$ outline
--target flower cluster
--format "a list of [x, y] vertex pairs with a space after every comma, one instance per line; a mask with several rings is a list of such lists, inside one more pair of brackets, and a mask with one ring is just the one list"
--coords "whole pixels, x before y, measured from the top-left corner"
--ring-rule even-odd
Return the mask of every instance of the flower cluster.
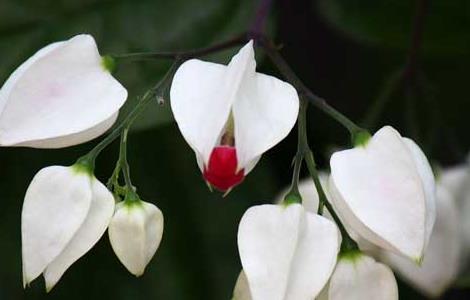
[[[351, 130], [355, 147], [336, 152], [330, 157], [330, 173], [316, 174], [313, 156], [303, 140], [306, 103], [299, 95], [298, 87], [277, 78], [256, 72], [254, 41], [250, 41], [225, 65], [190, 58], [169, 74], [171, 107], [181, 133], [195, 154], [202, 176], [209, 186], [226, 193], [241, 183], [257, 164], [264, 153], [282, 141], [299, 121], [299, 151], [296, 156], [292, 186], [279, 203], [254, 206], [247, 210], [240, 221], [237, 238], [242, 270], [236, 284], [233, 300], [398, 299], [398, 290], [392, 268], [427, 294], [435, 296], [443, 292], [456, 276], [460, 254], [461, 236], [455, 199], [470, 194], [462, 188], [468, 186], [468, 168], [443, 172], [437, 183], [427, 158], [417, 144], [388, 125], [371, 135], [364, 130]], [[23, 280], [25, 286], [43, 274], [48, 291], [53, 288], [68, 268], [94, 246], [107, 230], [111, 246], [122, 264], [134, 275], [140, 276], [158, 249], [163, 236], [164, 220], [162, 212], [153, 204], [142, 201], [131, 183], [126, 155], [127, 132], [135, 116], [132, 115], [95, 148], [71, 166], [50, 166], [39, 171], [27, 189], [22, 210], [22, 238]], [[90, 35], [78, 35], [68, 40], [46, 46], [21, 65], [0, 89], [0, 145], [40, 148], [61, 148], [85, 142], [104, 134], [114, 123], [127, 97], [127, 90], [110, 74], [111, 58], [100, 56], [94, 40]], [[121, 136], [121, 151], [115, 172], [106, 187], [94, 175], [94, 162], [99, 152], [117, 136]], [[307, 164], [314, 180], [297, 182], [303, 159]], [[125, 186], [120, 185], [117, 178], [124, 173]]]
[[[25, 287], [40, 275], [44, 276], [47, 290], [51, 290], [69, 267], [95, 245], [108, 228], [111, 245], [119, 259], [128, 270], [137, 276], [141, 275], [158, 247], [163, 234], [163, 215], [155, 205], [136, 199], [126, 199], [116, 205], [117, 197], [93, 175], [94, 162], [81, 158], [71, 167], [53, 166], [44, 168], [35, 175], [26, 192], [22, 212], [22, 238], [23, 282]], [[61, 148], [86, 142], [106, 132], [116, 121], [119, 110], [126, 100], [128, 91], [110, 74], [109, 58], [100, 56], [94, 39], [89, 35], [78, 35], [68, 40], [51, 44], [40, 50], [15, 70], [0, 90], [0, 146], [20, 146], [38, 148]]]

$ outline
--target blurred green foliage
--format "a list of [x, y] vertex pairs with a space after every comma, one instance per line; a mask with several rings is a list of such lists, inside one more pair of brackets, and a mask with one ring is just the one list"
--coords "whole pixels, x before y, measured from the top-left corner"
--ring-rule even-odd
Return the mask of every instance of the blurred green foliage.
[[[169, 104], [161, 107], [155, 102], [136, 123], [137, 130], [129, 136], [129, 157], [133, 179], [143, 200], [155, 203], [165, 214], [165, 229], [162, 244], [143, 277], [136, 279], [121, 266], [111, 249], [106, 236], [85, 256], [72, 266], [50, 294], [45, 294], [42, 279], [35, 281], [29, 289], [23, 290], [21, 284], [21, 253], [20, 232], [22, 199], [30, 180], [40, 168], [50, 165], [69, 165], [93, 146], [96, 142], [61, 150], [40, 150], [17, 148], [0, 148], [0, 186], [2, 206], [0, 214], [0, 299], [113, 299], [117, 300], [144, 299], [229, 299], [240, 268], [236, 243], [237, 225], [244, 211], [251, 205], [271, 202], [279, 190], [289, 183], [291, 174], [290, 163], [296, 148], [295, 133], [266, 155], [242, 185], [225, 198], [217, 193], [210, 193], [200, 175], [193, 153], [184, 141], [172, 120]], [[96, 39], [102, 54], [162, 50], [179, 50], [201, 47], [226, 39], [248, 27], [254, 15], [257, 1], [246, 0], [0, 0], [0, 79], [1, 83], [23, 61], [44, 45], [54, 41], [66, 39], [78, 33], [91, 33]], [[300, 1], [275, 1], [273, 27], [277, 28], [277, 39], [284, 44], [283, 54], [307, 84], [354, 120], [362, 120], [390, 74], [403, 65], [408, 45], [414, 6], [408, 0], [386, 1], [350, 0]], [[419, 139], [406, 116], [411, 106], [411, 116], [419, 125], [419, 132], [430, 136], [434, 141], [430, 151], [433, 160], [443, 163], [456, 163], [470, 147], [468, 135], [468, 70], [470, 66], [469, 5], [465, 0], [432, 1], [426, 24], [421, 61], [426, 79], [427, 94], [421, 95], [409, 107], [401, 91], [394, 92], [374, 128], [387, 123], [399, 128], [403, 134]], [[135, 98], [157, 82], [169, 66], [168, 60], [120, 63], [115, 76], [129, 89], [130, 97], [122, 116], [134, 106]], [[344, 130], [319, 112], [311, 108], [309, 112], [310, 141], [322, 166], [327, 166], [328, 152], [332, 147], [347, 145], [349, 140]], [[118, 153], [115, 143], [98, 158], [97, 177], [104, 181], [110, 176]], [[422, 299], [420, 295], [401, 283], [401, 299]], [[225, 51], [208, 59], [225, 63], [234, 51]], [[264, 73], [276, 74], [270, 65], [260, 60], [259, 67]]]
[[[385, 0], [380, 1], [368, 0], [319, 0], [318, 4], [321, 14], [329, 23], [353, 38], [362, 42], [391, 47], [404, 50], [408, 48], [411, 32], [410, 21], [414, 15], [416, 5], [415, 1], [407, 1]], [[450, 1], [429, 1], [428, 12], [425, 23], [426, 29], [423, 47], [423, 55], [467, 55], [470, 51], [470, 30], [470, 2], [463, 0], [454, 0]]]

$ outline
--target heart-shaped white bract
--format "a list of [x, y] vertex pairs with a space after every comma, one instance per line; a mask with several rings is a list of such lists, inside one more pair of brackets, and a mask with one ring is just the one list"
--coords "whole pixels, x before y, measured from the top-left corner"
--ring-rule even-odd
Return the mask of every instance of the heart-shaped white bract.
[[244, 175], [248, 174], [253, 168], [262, 154], [285, 138], [294, 126], [298, 115], [299, 103], [298, 95], [294, 87], [287, 83], [274, 77], [255, 72], [256, 64], [252, 40], [232, 58], [228, 65], [224, 65], [193, 59], [182, 64], [175, 74], [171, 88], [171, 105], [173, 114], [181, 132], [185, 139], [195, 152], [200, 170], [204, 171], [208, 166], [211, 155], [215, 147], [221, 145], [224, 134], [229, 130], [233, 140], [230, 146], [236, 147], [236, 171], [244, 170]]
[[243, 269], [246, 275], [253, 300], [309, 300], [316, 297], [328, 280], [335, 266], [339, 247], [338, 229], [334, 223], [321, 216], [307, 212], [300, 204], [292, 204], [287, 206], [281, 205], [262, 205], [252, 207], [246, 211], [239, 225], [238, 236], [238, 247]]
[[386, 126], [381, 129], [368, 141], [366, 145], [334, 153], [331, 158], [330, 163], [331, 168], [330, 189], [335, 208], [349, 227], [362, 237], [378, 246], [405, 256], [417, 262], [421, 260], [429, 239], [435, 219], [435, 186], [434, 177], [430, 166], [425, 156], [419, 147], [409, 139], [401, 137], [399, 133], [390, 126]]
[[104, 233], [111, 219], [114, 209], [114, 197], [100, 181], [79, 166], [75, 165], [71, 167], [53, 166], [42, 169], [34, 177], [26, 193], [22, 211], [22, 246], [23, 268], [23, 281], [25, 286], [35, 279], [43, 272], [45, 278], [47, 291], [52, 289], [67, 269], [77, 260], [92, 248]]
[[110, 223], [108, 232], [111, 245], [115, 253], [121, 262], [130, 272], [136, 276], [141, 276], [144, 272], [147, 265], [154, 255], [160, 244], [162, 238], [164, 225], [164, 220], [162, 212], [153, 204], [145, 202], [140, 201], [124, 201], [116, 205], [116, 211]]
[[350, 253], [340, 257], [338, 261], [337, 265], [329, 282], [317, 300], [364, 300], [368, 299], [393, 300], [398, 300], [398, 287], [393, 272], [385, 265], [377, 262], [372, 258], [360, 253]]
[[119, 109], [124, 103], [127, 97], [127, 91], [110, 73], [105, 67], [93, 37], [89, 35], [78, 35], [68, 40], [51, 44], [41, 49], [13, 72], [0, 90], [0, 146], [23, 146], [37, 148], [59, 148], [79, 144], [97, 137], [110, 128], [117, 118]]
[[459, 215], [458, 210], [452, 195], [443, 185], [438, 182], [437, 187], [436, 201], [437, 205], [437, 215], [432, 234], [421, 265], [419, 266], [400, 256], [384, 251], [383, 256], [383, 260], [400, 274], [410, 283], [425, 294], [434, 298], [440, 296], [453, 282], [459, 271], [461, 243], [459, 232]]

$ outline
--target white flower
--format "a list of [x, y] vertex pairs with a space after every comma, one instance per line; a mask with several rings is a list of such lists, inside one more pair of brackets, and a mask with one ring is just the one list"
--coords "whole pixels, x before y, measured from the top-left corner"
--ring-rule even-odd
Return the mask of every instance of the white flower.
[[410, 139], [401, 137], [399, 133], [391, 127], [387, 126], [379, 130], [365, 145], [334, 153], [330, 161], [331, 170], [330, 185], [330, 191], [336, 209], [348, 226], [361, 236], [374, 244], [383, 248], [411, 258], [417, 262], [421, 261], [430, 236], [435, 219], [435, 186], [433, 174], [426, 157], [418, 146]]
[[183, 63], [175, 74], [171, 88], [171, 104], [174, 116], [184, 137], [196, 154], [198, 164], [207, 181], [220, 190], [227, 190], [239, 183], [254, 167], [263, 153], [277, 144], [287, 135], [295, 124], [299, 107], [299, 100], [296, 90], [289, 84], [276, 78], [255, 72], [256, 65], [252, 40], [235, 55], [227, 66], [194, 59]]
[[263, 205], [251, 207], [244, 215], [239, 225], [238, 236], [238, 247], [242, 265], [246, 276], [253, 300], [310, 300], [318, 294], [328, 280], [334, 268], [339, 248], [339, 233], [335, 224], [322, 216], [306, 212], [300, 204], [292, 204], [287, 206], [281, 205]]
[[0, 90], [0, 146], [24, 146], [38, 148], [57, 148], [70, 146], [88, 141], [104, 133], [116, 120], [119, 108], [123, 105], [127, 97], [127, 91], [119, 82], [114, 79], [104, 65], [93, 37], [89, 35], [78, 35], [68, 40], [51, 44], [41, 49], [13, 72]]
[[163, 233], [164, 221], [162, 212], [153, 204], [138, 200], [134, 201], [124, 201], [116, 205], [116, 210], [109, 226], [109, 237], [113, 250], [121, 262], [130, 272], [136, 276], [141, 276], [144, 272], [147, 265], [150, 261], [158, 248], [162, 238]]
[[47, 290], [52, 289], [67, 269], [77, 260], [92, 248], [106, 230], [114, 210], [114, 197], [103, 184], [79, 165], [75, 165], [71, 167], [53, 166], [42, 169], [34, 177], [26, 193], [22, 213], [22, 238], [23, 280], [25, 287], [42, 273], [45, 277]]
[[337, 265], [329, 282], [317, 300], [364, 300], [369, 299], [392, 300], [398, 300], [398, 289], [396, 281], [392, 271], [386, 265], [376, 262], [374, 259], [359, 252], [354, 252], [344, 255], [340, 255]]
[[458, 274], [461, 242], [459, 232], [459, 219], [458, 210], [453, 197], [442, 184], [438, 182], [437, 187], [437, 215], [432, 234], [421, 265], [419, 266], [403, 258], [392, 253], [386, 252], [383, 253], [383, 260], [394, 269], [415, 287], [430, 297], [438, 297], [452, 284]]

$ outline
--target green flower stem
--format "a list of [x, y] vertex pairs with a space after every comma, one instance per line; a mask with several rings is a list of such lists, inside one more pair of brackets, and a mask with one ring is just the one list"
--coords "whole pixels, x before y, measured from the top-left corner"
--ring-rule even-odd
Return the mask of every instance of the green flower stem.
[[335, 109], [326, 102], [326, 100], [316, 95], [309, 89], [305, 85], [299, 78], [279, 53], [276, 47], [268, 39], [260, 37], [258, 41], [273, 63], [281, 73], [298, 91], [300, 95], [306, 97], [308, 101], [334, 119], [344, 126], [350, 133], [354, 137], [359, 132], [366, 131], [357, 125], [344, 115]]
[[283, 203], [285, 204], [302, 203], [302, 198], [300, 192], [298, 188], [300, 172], [303, 159], [303, 157], [301, 153], [297, 152], [295, 156], [293, 161], [294, 169], [292, 177], [292, 182], [289, 190], [285, 197], [284, 196]]
[[124, 129], [130, 127], [135, 120], [144, 110], [147, 105], [154, 99], [156, 95], [161, 95], [162, 91], [166, 90], [168, 85], [170, 85], [173, 77], [177, 69], [183, 60], [177, 59], [170, 68], [163, 78], [159, 81], [157, 85], [149, 90], [142, 96], [137, 104], [134, 108], [126, 117], [123, 121], [114, 128], [114, 130], [99, 143], [87, 154], [79, 159], [78, 162], [87, 163], [93, 171], [94, 167], [96, 158], [101, 152], [103, 150], [118, 137], [121, 135]]
[[328, 200], [321, 184], [313, 154], [308, 144], [306, 121], [306, 116], [308, 104], [311, 103], [329, 115], [343, 125], [350, 133], [354, 145], [357, 137], [362, 137], [369, 133], [357, 125], [332, 107], [323, 99], [312, 93], [301, 81], [282, 57], [270, 41], [260, 36], [256, 39], [266, 52], [272, 61], [283, 75], [298, 91], [301, 97], [298, 121], [298, 148], [294, 163], [294, 174], [291, 188], [291, 192], [298, 192], [298, 176], [302, 160], [305, 160], [309, 172], [314, 183], [319, 196], [319, 213], [322, 213], [323, 205], [327, 208], [341, 232], [342, 238], [341, 253], [354, 251], [359, 249], [356, 242], [351, 238], [331, 204]]
[[298, 187], [301, 168], [304, 157], [305, 150], [303, 146], [302, 139], [305, 129], [306, 131], [304, 124], [302, 124], [300, 115], [304, 114], [306, 109], [305, 102], [300, 102], [299, 116], [297, 120], [298, 136], [298, 140], [297, 151], [295, 156], [293, 160], [294, 169], [293, 171], [291, 187], [284, 200], [287, 203], [301, 203], [302, 199]]
[[316, 164], [314, 158], [313, 153], [310, 149], [305, 157], [306, 164], [310, 174], [315, 184], [320, 199], [320, 203], [324, 204], [333, 218], [339, 229], [342, 236], [341, 253], [358, 250], [359, 248], [356, 242], [351, 238], [349, 234], [346, 230], [343, 224], [336, 213], [333, 207], [327, 198], [320, 181], [316, 167]]
[[302, 96], [301, 100], [300, 109], [298, 120], [299, 140], [299, 147], [307, 166], [308, 170], [315, 185], [319, 198], [319, 214], [321, 214], [324, 205], [332, 216], [340, 231], [342, 236], [341, 252], [347, 252], [358, 249], [357, 244], [349, 235], [326, 195], [321, 184], [313, 153], [309, 147], [306, 126], [306, 115], [308, 103], [306, 99]]
[[119, 159], [123, 174], [124, 174], [124, 178], [127, 189], [132, 190], [134, 189], [131, 179], [130, 174], [130, 169], [127, 158], [127, 142], [129, 127], [131, 126], [126, 126], [123, 130], [121, 134], [120, 151], [120, 155]]

